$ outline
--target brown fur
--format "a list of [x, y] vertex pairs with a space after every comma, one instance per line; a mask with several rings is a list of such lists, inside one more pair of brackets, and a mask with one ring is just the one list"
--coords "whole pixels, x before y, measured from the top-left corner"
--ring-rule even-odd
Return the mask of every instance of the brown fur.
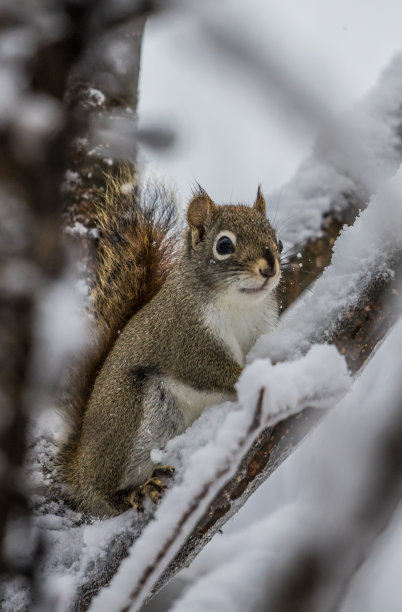
[[68, 482], [71, 476], [69, 466], [75, 456], [87, 404], [97, 376], [121, 331], [131, 316], [143, 307], [160, 289], [173, 265], [177, 241], [176, 228], [176, 211], [172, 194], [163, 186], [147, 186], [141, 194], [132, 168], [123, 168], [118, 178], [107, 177], [107, 190], [103, 201], [94, 203], [95, 213], [100, 234], [97, 253], [96, 270], [96, 279], [92, 288], [90, 310], [92, 320], [90, 324], [91, 339], [86, 350], [72, 367], [67, 379], [61, 401], [68, 428], [67, 438], [61, 442], [57, 458], [58, 478]]
[[[217, 206], [202, 189], [195, 195], [188, 208], [188, 227], [183, 237], [181, 250], [170, 272], [174, 244], [169, 237], [170, 222], [160, 223], [154, 212], [150, 218], [138, 208], [138, 198], [127, 202], [119, 196], [119, 182], [107, 194], [104, 216], [100, 215], [102, 232], [98, 274], [92, 306], [100, 334], [94, 349], [95, 361], [82, 368], [74, 401], [71, 419], [73, 431], [69, 440], [63, 445], [59, 456], [60, 474], [69, 487], [69, 493], [76, 506], [100, 517], [110, 516], [128, 508], [134, 492], [151, 476], [153, 466], [150, 456], [151, 448], [162, 448], [171, 437], [179, 434], [208, 406], [227, 398], [235, 398], [235, 384], [242, 370], [246, 353], [259, 335], [275, 322], [277, 315], [275, 290], [260, 293], [258, 299], [241, 292], [241, 282], [253, 280], [260, 286], [266, 283], [260, 273], [261, 262], [272, 258], [279, 276], [279, 255], [277, 237], [265, 216], [265, 203], [260, 191], [253, 208], [242, 205]], [[236, 249], [227, 259], [213, 256], [217, 241], [224, 230], [236, 237]], [[230, 345], [231, 325], [236, 332], [235, 345]], [[223, 338], [220, 332], [222, 323], [228, 333]]]

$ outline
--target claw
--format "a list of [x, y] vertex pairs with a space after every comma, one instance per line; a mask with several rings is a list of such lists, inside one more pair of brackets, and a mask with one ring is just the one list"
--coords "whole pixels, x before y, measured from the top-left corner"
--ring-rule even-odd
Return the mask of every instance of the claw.
[[145, 487], [145, 491], [148, 496], [151, 500], [152, 502], [156, 504], [160, 500], [161, 496], [161, 491], [160, 491], [155, 488], [150, 487], [146, 486], [148, 487]]
[[153, 476], [144, 484], [144, 486], [159, 489], [157, 490], [162, 490], [167, 488], [167, 486], [162, 480], [158, 478]]
[[162, 496], [163, 492], [168, 486], [162, 481], [160, 477], [170, 478], [174, 475], [175, 471], [173, 467], [166, 465], [157, 465], [154, 469], [150, 478], [143, 484], [137, 487], [129, 496], [129, 502], [136, 511], [140, 513], [144, 512], [144, 504], [143, 506], [144, 497], [147, 496], [155, 504], [159, 502]]
[[143, 488], [138, 488], [131, 493], [129, 497], [129, 503], [132, 505], [133, 509], [137, 511], [138, 513], [142, 513], [144, 511], [143, 500], [143, 494], [141, 489]]
[[156, 477], [162, 476], [168, 478], [174, 477], [173, 476], [175, 472], [175, 468], [171, 466], [167, 465], [156, 465], [151, 476]]

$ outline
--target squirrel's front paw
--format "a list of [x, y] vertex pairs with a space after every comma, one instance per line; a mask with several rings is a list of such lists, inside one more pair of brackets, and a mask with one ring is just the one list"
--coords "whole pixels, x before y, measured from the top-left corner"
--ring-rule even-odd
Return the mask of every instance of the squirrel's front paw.
[[162, 496], [163, 492], [168, 486], [162, 481], [160, 477], [171, 478], [174, 474], [175, 471], [173, 467], [165, 465], [160, 465], [155, 467], [150, 478], [146, 482], [135, 489], [129, 496], [129, 501], [133, 508], [138, 512], [143, 512], [144, 508], [144, 498], [147, 496], [154, 504], [158, 503]]
[[152, 473], [152, 478], [157, 477], [157, 478], [163, 476], [161, 477], [169, 478], [173, 477], [175, 472], [175, 468], [171, 466], [167, 465], [156, 465]]

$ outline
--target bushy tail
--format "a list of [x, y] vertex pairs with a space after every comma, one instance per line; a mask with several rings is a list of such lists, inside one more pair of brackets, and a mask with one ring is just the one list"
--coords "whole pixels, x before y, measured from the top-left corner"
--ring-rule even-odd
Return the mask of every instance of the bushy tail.
[[108, 177], [106, 194], [103, 201], [94, 204], [99, 233], [95, 278], [91, 292], [90, 311], [92, 315], [93, 339], [88, 349], [73, 369], [62, 401], [69, 431], [67, 439], [61, 443], [57, 460], [59, 477], [68, 481], [70, 463], [73, 459], [77, 447], [83, 416], [98, 372], [111, 349], [119, 333], [131, 316], [149, 301], [161, 288], [173, 264], [177, 242], [177, 215], [173, 196], [170, 190], [162, 185], [150, 184], [142, 188], [138, 186], [134, 173], [130, 168], [124, 168], [118, 178]]
[[128, 319], [156, 294], [164, 282], [173, 262], [176, 241], [176, 211], [171, 192], [162, 185], [149, 185], [140, 190], [130, 170], [122, 170], [120, 177], [116, 179], [110, 178], [107, 183], [107, 189], [104, 201], [98, 208], [96, 215], [100, 232], [96, 278], [92, 292], [92, 302], [91, 309], [100, 324], [107, 328], [112, 337], [124, 326]]

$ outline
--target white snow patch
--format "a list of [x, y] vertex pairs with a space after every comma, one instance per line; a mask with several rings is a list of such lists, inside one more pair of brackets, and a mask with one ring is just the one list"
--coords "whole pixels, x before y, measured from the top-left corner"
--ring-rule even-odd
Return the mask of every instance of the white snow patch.
[[73, 189], [82, 182], [82, 180], [78, 172], [69, 169], [65, 171], [63, 183], [62, 185], [62, 189], [64, 192], [69, 191]]
[[96, 228], [89, 228], [82, 223], [75, 220], [74, 225], [65, 227], [65, 232], [68, 234], [83, 237], [87, 236], [93, 238], [99, 238], [99, 230]]
[[87, 102], [88, 102], [90, 106], [102, 106], [105, 102], [106, 99], [104, 94], [99, 90], [95, 88], [88, 88], [86, 91], [87, 98]]

